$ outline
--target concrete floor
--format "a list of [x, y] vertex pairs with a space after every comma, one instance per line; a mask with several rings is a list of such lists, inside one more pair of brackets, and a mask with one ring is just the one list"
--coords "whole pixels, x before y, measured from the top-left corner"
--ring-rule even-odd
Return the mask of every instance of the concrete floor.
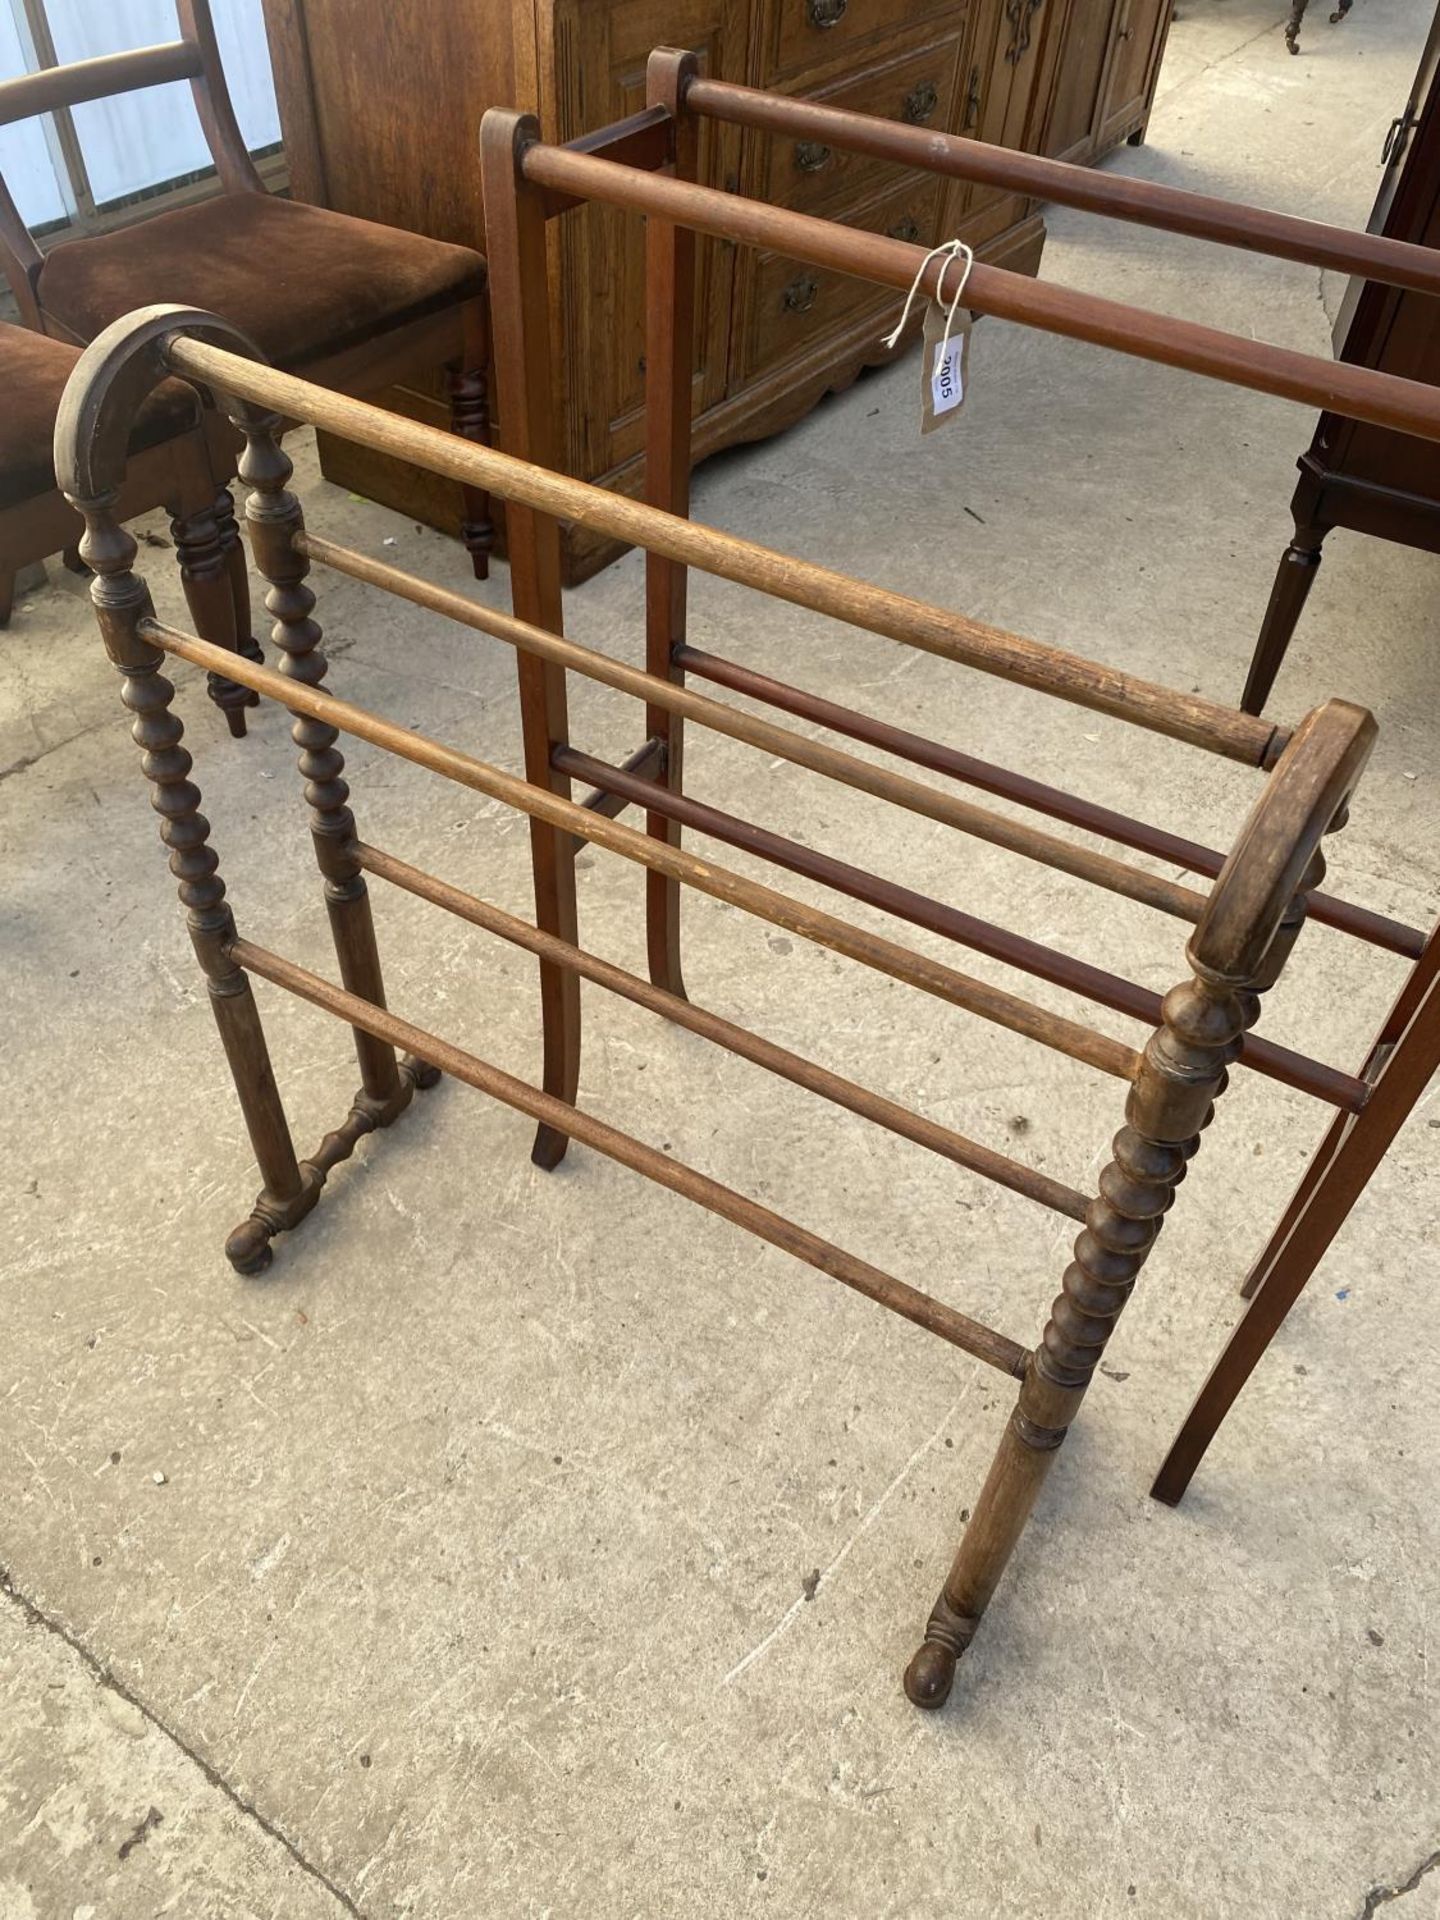
[[[843, 1916], [1343, 1920], [1440, 1914], [1436, 1728], [1427, 1652], [1437, 1590], [1434, 1106], [1417, 1113], [1176, 1513], [1148, 1501], [1147, 1482], [1235, 1312], [1234, 1288], [1324, 1124], [1312, 1105], [1247, 1076], [1226, 1103], [945, 1713], [917, 1715], [897, 1684], [1010, 1404], [996, 1376], [588, 1151], [539, 1176], [519, 1116], [446, 1083], [346, 1167], [262, 1282], [238, 1283], [219, 1250], [256, 1184], [129, 742], [80, 589], [54, 571], [0, 643], [5, 1049], [5, 1280], [0, 1913], [7, 1920], [150, 1916]], [[916, 438], [913, 362], [861, 383], [784, 438], [713, 463], [696, 488], [702, 517], [1175, 684], [1235, 696], [1287, 526], [1304, 411], [987, 322], [976, 335], [968, 412], [946, 435]], [[1028, 1342], [1054, 1289], [1070, 1234], [1063, 1223], [590, 993], [584, 1103]], [[1337, 31], [1313, 8], [1301, 60], [1285, 56], [1275, 0], [1181, 0], [1149, 144], [1113, 167], [1361, 225], [1425, 27], [1421, 0], [1369, 0]], [[1080, 1185], [1092, 1184], [1120, 1110], [1114, 1085], [697, 898], [687, 909], [692, 994]], [[778, 606], [697, 581], [697, 640], [1197, 835], [1229, 838], [1255, 788], [1253, 775]], [[1281, 718], [1337, 692], [1375, 707], [1381, 743], [1331, 867], [1336, 888], [1422, 924], [1437, 906], [1435, 560], [1337, 535], [1276, 697]], [[1177, 928], [996, 853], [705, 737], [692, 748], [693, 788], [1164, 988], [1182, 971]], [[284, 725], [273, 709], [232, 746], [187, 672], [179, 698], [241, 929], [331, 970]], [[341, 581], [318, 582], [339, 690], [508, 765], [517, 757], [509, 654]], [[1323, 352], [1334, 294], [1314, 273], [1055, 214], [1045, 274]], [[392, 1005], [525, 1074], [536, 1071], [531, 963], [428, 909], [377, 899]], [[498, 810], [361, 748], [349, 756], [364, 834], [525, 912], [525, 829]], [[1355, 1062], [1403, 969], [1313, 928], [1265, 1030]], [[302, 1152], [344, 1111], [356, 1073], [335, 1023], [262, 987], [262, 1011]], [[321, 483], [301, 458], [311, 523], [458, 585], [456, 549]], [[639, 959], [639, 876], [597, 854], [582, 859], [585, 940], [629, 965]], [[634, 556], [569, 599], [575, 635], [635, 657], [641, 571]], [[635, 744], [635, 717], [618, 697], [576, 686], [573, 734], [604, 752]], [[143, 551], [162, 612], [179, 607], [166, 553]]]

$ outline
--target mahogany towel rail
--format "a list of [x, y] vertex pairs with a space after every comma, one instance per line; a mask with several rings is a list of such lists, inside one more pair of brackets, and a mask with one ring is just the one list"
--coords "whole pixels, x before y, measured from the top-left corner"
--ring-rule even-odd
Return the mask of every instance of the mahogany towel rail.
[[[1264, 1041], [1252, 1030], [1308, 914], [1425, 965], [1435, 943], [1381, 915], [1320, 893], [1323, 836], [1340, 824], [1375, 734], [1367, 712], [1329, 700], [1292, 731], [696, 524], [686, 517], [691, 239], [680, 217], [721, 232], [781, 216], [589, 153], [545, 149], [517, 116], [490, 115], [483, 138], [506, 453], [481, 447], [276, 371], [223, 319], [181, 308], [152, 308], [115, 324], [81, 357], [57, 425], [57, 472], [84, 519], [98, 620], [124, 696], [262, 1178], [260, 1196], [225, 1245], [237, 1271], [258, 1273], [364, 1134], [389, 1125], [444, 1070], [536, 1120], [535, 1158], [553, 1167], [572, 1137], [692, 1199], [1019, 1381], [1019, 1400], [905, 1684], [917, 1705], [940, 1705], [1234, 1065], [1240, 1064], [1330, 1104], [1347, 1139], [1364, 1126], [1378, 1082]], [[580, 980], [589, 980], [1081, 1225], [1059, 1295], [1034, 1350], [580, 1109], [577, 1103]], [[1126, 1083], [1125, 1116], [1095, 1194], [1087, 1194], [690, 1002], [680, 981], [680, 887], [690, 886]], [[1257, 768], [1264, 784], [1227, 857], [688, 648], [684, 634], [685, 570], [690, 566]], [[1186, 964], [1165, 996], [686, 796], [679, 774], [686, 721], [1145, 905], [1187, 926]], [[157, 619], [114, 507], [130, 417], [148, 390], [174, 373], [222, 397], [245, 442], [246, 527], [275, 622], [279, 671], [228, 654]], [[224, 670], [289, 710], [340, 975], [330, 981], [240, 935], [227, 902], [165, 668], [170, 657]], [[545, 221], [584, 190], [650, 210], [650, 502], [630, 501], [555, 473], [547, 359]], [[522, 692], [523, 778], [332, 695], [307, 577], [314, 563], [391, 592], [515, 648]], [[503, 614], [306, 530], [279, 438], [280, 420], [306, 421], [506, 500], [515, 612]], [[387, 1008], [367, 884], [381, 879], [537, 956], [545, 1043], [540, 1087], [506, 1073]], [[340, 735], [351, 734], [530, 817], [537, 922], [525, 921], [360, 839], [345, 780]], [[1141, 1050], [683, 848], [685, 824], [1133, 1017], [1150, 1031]], [[251, 989], [255, 975], [332, 1012], [352, 1028], [362, 1084], [348, 1113], [307, 1160], [296, 1157]], [[562, 636], [556, 530], [562, 516], [647, 548], [646, 669], [608, 658]], [[684, 669], [923, 767], [1187, 867], [1209, 885], [1175, 881], [686, 687]], [[580, 945], [572, 875], [577, 841], [614, 851], [647, 871], [648, 981]], [[687, 57], [658, 54], [651, 65], [652, 111], [583, 145], [682, 172], [693, 160], [694, 121], [678, 110]], [[643, 703], [645, 744], [618, 768], [569, 742], [564, 687], [576, 671]], [[919, 249], [871, 258], [869, 237], [805, 221], [777, 237], [908, 285]], [[1351, 399], [1440, 438], [1433, 396], [1349, 369]], [[1139, 338], [1190, 365], [1195, 328], [1154, 339], [1135, 310], [1093, 301], [1119, 345]], [[1250, 359], [1255, 384], [1317, 390], [1329, 369], [1293, 354], [1279, 370]], [[632, 803], [646, 808], [645, 832], [614, 817]], [[1224, 335], [1206, 335], [1199, 361], [1210, 371]], [[999, 293], [1021, 307], [1055, 292]], [[594, 787], [583, 805], [570, 796], [572, 776]], [[999, 311], [994, 274], [975, 290]]]
[[[227, 1256], [242, 1274], [262, 1271], [275, 1235], [301, 1223], [334, 1167], [444, 1071], [537, 1119], [539, 1158], [552, 1165], [573, 1138], [691, 1198], [1020, 1382], [1020, 1401], [905, 1686], [920, 1705], [939, 1705], [1154, 1238], [1233, 1061], [1251, 1064], [1352, 1115], [1368, 1090], [1354, 1077], [1247, 1037], [1322, 879], [1322, 836], [1339, 822], [1376, 730], [1368, 713], [1332, 700], [1288, 734], [1259, 719], [1119, 675], [725, 536], [276, 372], [223, 321], [173, 306], [120, 320], [85, 351], [61, 409], [57, 470], [84, 519], [98, 621], [116, 666], [263, 1184], [252, 1211], [227, 1239]], [[280, 420], [307, 420], [446, 475], [463, 472], [508, 500], [516, 578], [564, 512], [764, 589], [783, 573], [787, 595], [806, 605], [845, 605], [867, 627], [924, 638], [952, 657], [1020, 663], [1028, 683], [1256, 764], [1268, 778], [1220, 874], [1204, 892], [1093, 852], [562, 638], [552, 627], [490, 609], [306, 532], [277, 434]], [[654, 812], [646, 834], [568, 796], [568, 769], [652, 802], [666, 789], [549, 742], [542, 778], [521, 778], [330, 694], [308, 573], [313, 562], [391, 590], [515, 647], [521, 670], [582, 673], [631, 694], [665, 722], [691, 721], [1152, 906], [1190, 928], [1188, 971], [1158, 1005], [1132, 1008], [1155, 1028], [1141, 1051], [675, 845], [675, 812]], [[557, 1091], [550, 1020], [543, 1087], [533, 1087], [387, 1008], [367, 888], [375, 876], [537, 955], [547, 995], [567, 995], [585, 978], [1082, 1225], [1072, 1260], [1036, 1351], [577, 1108], [572, 1082]], [[581, 947], [572, 910], [562, 925], [528, 923], [359, 838], [337, 739], [346, 732], [530, 816], [540, 877], [566, 872], [577, 838], [635, 861], [665, 887], [687, 884], [1123, 1081], [1129, 1092], [1111, 1160], [1092, 1197], [833, 1072]], [[281, 670], [224, 655], [228, 673], [290, 711], [339, 972], [331, 982], [239, 934], [228, 905], [165, 669], [170, 658], [213, 667], [220, 649], [160, 622], [133, 567], [137, 547], [113, 514], [133, 407], [171, 371], [221, 395], [246, 442], [241, 470], [253, 560], [268, 582]], [[331, 1012], [352, 1027], [362, 1086], [343, 1120], [304, 1161], [295, 1153], [252, 992], [252, 974]], [[940, 906], [855, 875], [850, 890], [925, 920]], [[1025, 941], [1005, 954], [1028, 971], [1071, 980], [1067, 958]], [[1091, 969], [1072, 980], [1114, 1005], [1126, 984]], [[1003, 936], [980, 921], [946, 928], [971, 946]], [[794, 865], [793, 843], [751, 839], [735, 821], [734, 836]], [[1357, 936], [1395, 941], [1393, 925], [1360, 917]], [[725, 837], [731, 820], [704, 812], [704, 828]]]
[[[679, 516], [688, 514], [696, 233], [895, 288], [939, 297], [947, 266], [920, 246], [706, 189], [695, 180], [700, 126], [707, 117], [745, 127], [749, 137], [795, 138], [1066, 203], [1087, 211], [1434, 293], [1440, 292], [1440, 259], [1432, 250], [1102, 173], [704, 77], [695, 56], [661, 48], [650, 59], [645, 110], [562, 148], [545, 145], [533, 118], [488, 114], [481, 140], [504, 443], [508, 451], [548, 467], [557, 461], [544, 226], [588, 200], [646, 216], [646, 501]], [[1169, 1002], [1123, 979], [685, 795], [683, 722], [715, 726], [684, 685], [687, 674], [969, 786], [1226, 884], [1221, 854], [694, 647], [686, 640], [686, 566], [694, 563], [881, 634], [1268, 769], [1283, 743], [1270, 724], [1238, 731], [1230, 712], [777, 555], [747, 556], [707, 529], [685, 543], [631, 518], [647, 556], [647, 671], [668, 690], [647, 697], [645, 743], [630, 763], [614, 769], [575, 749], [566, 738], [564, 657], [540, 652], [520, 663], [528, 778], [567, 794], [571, 776], [591, 784], [590, 805], [645, 807], [649, 835], [673, 849], [686, 825], [1164, 1030]], [[1343, 1074], [1243, 1033], [1236, 1041], [1242, 1063], [1331, 1102], [1338, 1110], [1328, 1136], [1245, 1289], [1254, 1297], [1152, 1488], [1160, 1499], [1177, 1500], [1219, 1422], [1440, 1060], [1440, 939], [1309, 887], [1308, 914], [1414, 962], [1410, 977], [1359, 1073]], [[974, 264], [964, 302], [974, 310], [1428, 437], [1440, 439], [1440, 391]], [[1022, 1523], [1031, 1481], [1004, 1447], [906, 1685], [924, 1705], [943, 1697], [954, 1664]], [[938, 807], [935, 789], [895, 776], [886, 797], [1185, 920], [1207, 911], [1202, 893], [1178, 882], [1141, 883], [1133, 865], [1082, 855], [1056, 836]], [[515, 612], [559, 635], [561, 621], [551, 512], [574, 509], [549, 500], [511, 509]], [[542, 969], [547, 1088], [573, 1099], [581, 1036], [573, 981]], [[647, 948], [653, 984], [683, 996], [679, 882], [655, 868], [647, 880]], [[557, 934], [574, 924], [568, 845], [536, 838], [536, 918]], [[869, 764], [811, 741], [807, 753], [768, 749], [872, 792], [882, 791]], [[1097, 1332], [1079, 1371], [1038, 1353], [1034, 1369], [1082, 1388], [1100, 1352]], [[535, 1157], [550, 1165], [565, 1143], [542, 1128]], [[589, 514], [597, 526], [623, 534], [622, 515]], [[1017, 1421], [1038, 1420], [1024, 1390]], [[1203, 954], [1204, 917], [1190, 952]]]

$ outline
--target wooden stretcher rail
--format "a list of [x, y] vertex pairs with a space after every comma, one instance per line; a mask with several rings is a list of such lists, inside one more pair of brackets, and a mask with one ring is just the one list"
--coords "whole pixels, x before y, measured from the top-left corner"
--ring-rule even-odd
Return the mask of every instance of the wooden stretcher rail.
[[[622, 763], [625, 771], [643, 778], [651, 778], [663, 770], [665, 759], [665, 744], [657, 738], [649, 737]], [[594, 789], [581, 797], [577, 803], [586, 810], [614, 817], [623, 812], [628, 804], [622, 797], [600, 789]]]
[[[1440, 440], [1440, 389], [1360, 367], [1324, 359], [1059, 286], [976, 261], [966, 284], [966, 306], [1020, 324], [1431, 440]], [[519, 156], [525, 178], [538, 187], [649, 215], [734, 243], [767, 249], [800, 261], [904, 292], [916, 282], [934, 300], [949, 260], [930, 259], [924, 247], [635, 169], [536, 141]]]
[[[429, 470], [526, 505], [890, 639], [1004, 678], [1250, 765], [1268, 769], [1289, 737], [1272, 723], [1196, 695], [1181, 693], [793, 557], [556, 473], [319, 386], [211, 344], [176, 334], [166, 344], [170, 367], [212, 387]], [[620, 179], [632, 178], [627, 168], [614, 167]]]
[[1085, 1196], [1069, 1186], [909, 1110], [690, 1001], [683, 999], [370, 845], [358, 842], [355, 852], [364, 870], [548, 961], [555, 963], [767, 1070], [1064, 1216], [1083, 1221], [1087, 1204]]
[[[1220, 874], [1225, 854], [893, 725], [705, 651], [683, 644], [672, 649], [675, 663], [695, 675], [908, 760], [1090, 832], [1212, 878]], [[1414, 961], [1425, 951], [1425, 932], [1322, 891], [1308, 895], [1309, 918]]]
[[[825, 854], [758, 825], [626, 773], [574, 748], [563, 748], [553, 756], [557, 768], [821, 884], [1154, 1027], [1162, 1024], [1162, 998], [1152, 990]], [[1365, 1081], [1253, 1034], [1245, 1034], [1239, 1058], [1243, 1065], [1332, 1105], [1358, 1112], [1369, 1096]]]
[[488, 764], [187, 633], [147, 618], [138, 623], [140, 634], [158, 648], [212, 672], [221, 672], [296, 713], [315, 718], [554, 826], [725, 901], [796, 934], [1123, 1080], [1134, 1080], [1139, 1054], [1124, 1044], [793, 899], [727, 869], [699, 859]]
[[1430, 294], [1440, 294], [1440, 259], [1432, 248], [1367, 233], [1357, 232], [1152, 182], [1084, 168], [954, 135], [701, 76], [683, 88], [683, 107], [713, 120], [812, 141], [945, 176], [997, 187], [1101, 215]]
[[484, 1061], [469, 1052], [247, 940], [237, 938], [227, 944], [227, 953], [240, 967], [336, 1015], [352, 1027], [407, 1052], [541, 1122], [560, 1129], [599, 1152], [734, 1223], [1004, 1373], [1022, 1379], [1029, 1354], [1019, 1344], [648, 1145]]
[[[1195, 890], [1020, 823], [713, 700], [471, 600], [462, 595], [307, 531], [296, 535], [295, 547], [313, 560], [537, 656], [795, 764], [1016, 853], [1192, 923], [1204, 912], [1205, 896]], [[627, 765], [626, 771], [643, 775], [647, 768]]]

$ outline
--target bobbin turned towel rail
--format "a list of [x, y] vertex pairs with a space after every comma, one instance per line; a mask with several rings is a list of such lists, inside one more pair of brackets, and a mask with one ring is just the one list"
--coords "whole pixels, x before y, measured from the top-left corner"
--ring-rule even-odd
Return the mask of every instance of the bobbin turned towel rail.
[[[1399, 1123], [1440, 1048], [1440, 998], [1428, 991], [1437, 939], [1314, 890], [1319, 868], [1288, 873], [1289, 913], [1259, 972], [1213, 962], [1214, 899], [1236, 885], [1237, 865], [1217, 853], [688, 645], [685, 566], [695, 563], [882, 634], [1259, 767], [1274, 767], [1284, 735], [1237, 729], [1228, 709], [1128, 680], [1124, 676], [774, 555], [739, 565], [732, 544], [700, 532], [688, 547], [630, 519], [647, 556], [647, 671], [670, 690], [649, 696], [641, 755], [617, 770], [567, 741], [564, 657], [531, 649], [520, 676], [527, 775], [562, 792], [582, 777], [612, 809], [644, 805], [649, 835], [673, 849], [686, 825], [1159, 1027], [1129, 1110], [1145, 1147], [1123, 1133], [1042, 1342], [1027, 1370], [1016, 1414], [906, 1682], [913, 1700], [937, 1705], [1009, 1555], [1052, 1453], [1076, 1408], [1194, 1138], [1182, 1142], [1170, 1124], [1185, 1102], [1164, 1076], [1179, 1060], [1193, 1079], [1233, 1055], [1339, 1107], [1326, 1145], [1257, 1272], [1263, 1292], [1191, 1416], [1154, 1490], [1176, 1499], [1218, 1421]], [[546, 145], [533, 118], [492, 111], [480, 133], [499, 384], [506, 450], [548, 467], [559, 451], [551, 388], [545, 223], [590, 200], [646, 216], [646, 500], [679, 516], [688, 513], [696, 235], [772, 251], [812, 266], [940, 300], [948, 263], [915, 244], [748, 201], [696, 184], [697, 127], [705, 117], [1043, 196], [1152, 227], [1438, 292], [1440, 263], [1431, 251], [1139, 182], [1124, 181], [890, 122], [705, 79], [694, 55], [661, 48], [650, 59], [645, 111], [562, 149]], [[1191, 945], [1199, 998], [1166, 998], [689, 798], [683, 791], [684, 721], [700, 716], [676, 697], [687, 671], [754, 700], [1218, 881]], [[985, 313], [1218, 379], [1440, 440], [1440, 391], [975, 264], [967, 270], [966, 305]], [[1360, 1075], [1286, 1057], [1245, 1030], [1306, 913], [1417, 962], [1410, 983]], [[516, 614], [560, 634], [554, 503], [536, 499], [511, 512]], [[555, 969], [542, 970], [546, 1088], [573, 1100], [580, 1052], [579, 998]], [[647, 879], [647, 945], [652, 982], [683, 997], [679, 883], [660, 866]], [[573, 842], [536, 827], [536, 919], [557, 934], [574, 925]], [[1135, 899], [1134, 877], [1047, 854], [1038, 839], [1022, 851]], [[1147, 904], [1189, 920], [1196, 895], [1150, 892]], [[554, 1165], [565, 1138], [548, 1126], [536, 1136], [536, 1161]], [[1221, 1041], [1223, 991], [1235, 991], [1233, 1031]], [[623, 534], [623, 511], [595, 521]]]
[[[1179, 1183], [1233, 1062], [1275, 1075], [1348, 1114], [1367, 1097], [1364, 1082], [1248, 1034], [1292, 945], [1322, 871], [1320, 839], [1339, 820], [1374, 735], [1368, 714], [1331, 701], [1288, 736], [1268, 723], [1107, 670], [717, 533], [274, 372], [222, 321], [181, 309], [153, 309], [119, 323], [85, 352], [57, 427], [57, 470], [84, 519], [98, 618], [128, 709], [264, 1184], [252, 1213], [226, 1242], [229, 1258], [244, 1273], [268, 1263], [273, 1237], [304, 1219], [332, 1168], [445, 1069], [538, 1121], [542, 1157], [574, 1138], [692, 1199], [1021, 1382], [1021, 1400], [907, 1684], [912, 1700], [938, 1705]], [[323, 425], [369, 446], [490, 486], [542, 532], [557, 512], [626, 532], [656, 552], [848, 617], [988, 670], [1019, 671], [1030, 685], [1267, 770], [1261, 797], [1217, 879], [1205, 894], [988, 811], [578, 646], [535, 623], [474, 604], [306, 531], [277, 435], [279, 415]], [[501, 641], [547, 673], [581, 671], [644, 702], [650, 712], [689, 720], [1145, 904], [1192, 927], [1188, 972], [1162, 1002], [1128, 1008], [1155, 1028], [1142, 1051], [678, 847], [665, 832], [640, 832], [568, 797], [566, 764], [601, 775], [608, 791], [630, 779], [569, 749], [547, 762], [544, 780], [524, 779], [331, 695], [307, 574], [313, 560], [403, 595]], [[549, 977], [592, 981], [1083, 1226], [1037, 1352], [577, 1108], [573, 1099], [517, 1079], [387, 1008], [366, 878], [377, 877], [535, 954]], [[688, 885], [1127, 1083], [1126, 1117], [1093, 1197], [848, 1080], [582, 948], [575, 933], [525, 922], [359, 838], [337, 742], [347, 733], [528, 815], [541, 853], [587, 841], [637, 863], [667, 885]], [[129, 537], [112, 516], [129, 416], [145, 391], [177, 372], [224, 396], [245, 441], [246, 522], [257, 567], [267, 580], [282, 670], [225, 657], [242, 684], [289, 708], [341, 977], [330, 982], [239, 934], [229, 908], [164, 666], [171, 657], [210, 667], [215, 648], [156, 619]], [[295, 1155], [249, 980], [255, 974], [331, 1012], [353, 1029], [362, 1085], [347, 1116], [307, 1161]], [[1113, 1005], [1137, 988], [964, 916], [945, 932]], [[846, 870], [851, 890], [919, 916], [940, 904], [862, 890], [889, 884]]]

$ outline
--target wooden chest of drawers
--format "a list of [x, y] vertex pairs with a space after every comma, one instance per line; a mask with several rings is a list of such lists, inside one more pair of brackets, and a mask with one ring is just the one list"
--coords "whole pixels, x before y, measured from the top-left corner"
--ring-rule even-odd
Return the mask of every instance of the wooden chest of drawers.
[[[1145, 72], [1153, 78], [1163, 32], [1161, 0], [449, 0], [445, 6], [373, 6], [366, 0], [264, 0], [295, 196], [442, 238], [484, 244], [475, 129], [485, 107], [515, 104], [538, 114], [548, 139], [564, 141], [643, 107], [645, 58], [657, 43], [694, 47], [712, 74], [1035, 151], [1045, 146], [1047, 115], [1065, 64], [1064, 37], [1092, 13], [1149, 7], [1153, 18]], [[706, 241], [701, 249], [694, 397], [696, 457], [785, 427], [866, 365], [889, 357], [880, 342], [897, 305], [893, 295], [787, 262]], [[643, 324], [641, 223], [591, 205], [552, 226], [552, 269], [561, 337], [556, 343], [568, 472], [631, 492], [642, 487]], [[707, 183], [927, 243], [958, 233], [987, 260], [1033, 272], [1044, 232], [1035, 206], [1015, 195], [921, 179], [876, 161], [706, 123], [700, 169]], [[456, 506], [439, 483], [372, 455], [329, 443], [321, 451], [329, 477], [437, 526], [454, 527]], [[442, 426], [448, 417], [438, 378], [432, 391], [391, 390], [385, 403]], [[579, 530], [567, 543], [567, 578], [580, 579], [614, 552]]]

